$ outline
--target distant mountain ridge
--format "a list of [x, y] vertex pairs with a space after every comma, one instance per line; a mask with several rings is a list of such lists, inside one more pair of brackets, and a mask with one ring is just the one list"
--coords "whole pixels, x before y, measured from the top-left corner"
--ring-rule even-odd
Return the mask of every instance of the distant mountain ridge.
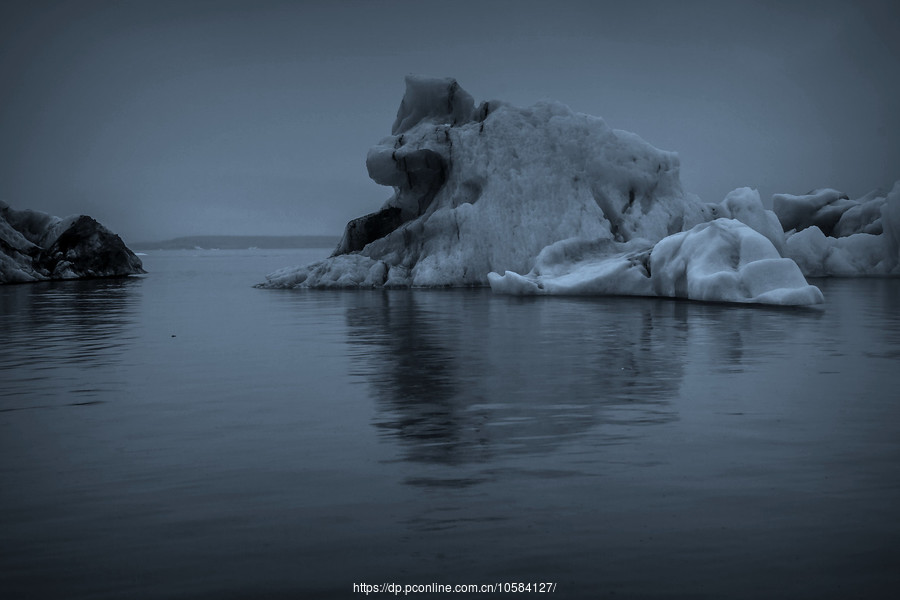
[[318, 248], [335, 247], [340, 240], [340, 236], [240, 236], [218, 235], [204, 235], [200, 236], [188, 236], [153, 242], [141, 242], [131, 244], [135, 249], [144, 250], [161, 250], [184, 249], [248, 249], [252, 248], [267, 249]]

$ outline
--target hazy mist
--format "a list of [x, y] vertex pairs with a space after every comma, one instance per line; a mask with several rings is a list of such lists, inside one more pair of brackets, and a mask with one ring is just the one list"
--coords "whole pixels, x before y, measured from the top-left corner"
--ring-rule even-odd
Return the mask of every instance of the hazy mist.
[[481, 2], [366, 1], [314, 2], [245, 1], [3, 2], [0, 19], [0, 199], [17, 208], [31, 208], [59, 215], [90, 213], [129, 241], [204, 234], [339, 234], [347, 220], [379, 208], [392, 191], [368, 180], [364, 161], [368, 148], [389, 133], [409, 73], [456, 78], [477, 100], [504, 99], [520, 106], [554, 98], [578, 111], [603, 116], [612, 127], [633, 131], [658, 147], [680, 153], [684, 188], [716, 202], [735, 186], [758, 187], [765, 201], [775, 192], [802, 193], [814, 187], [835, 187], [856, 196], [900, 178], [900, 39], [896, 34], [900, 11], [893, 2], [631, 2]]

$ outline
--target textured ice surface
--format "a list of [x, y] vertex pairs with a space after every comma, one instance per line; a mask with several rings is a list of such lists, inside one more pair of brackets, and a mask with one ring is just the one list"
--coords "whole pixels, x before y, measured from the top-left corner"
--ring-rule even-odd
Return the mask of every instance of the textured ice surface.
[[822, 189], [813, 191], [806, 195], [798, 196], [787, 194], [774, 194], [773, 199], [773, 208], [785, 231], [800, 230], [816, 225], [820, 230], [830, 234], [844, 212], [853, 206], [853, 202], [845, 194], [833, 189]]
[[784, 235], [781, 223], [773, 211], [765, 209], [758, 192], [753, 189], [745, 187], [736, 189], [728, 194], [719, 206], [717, 217], [731, 218], [739, 221], [750, 227], [767, 238], [773, 245], [779, 253], [783, 253]]
[[572, 242], [564, 242], [548, 248], [539, 256], [535, 269], [525, 277], [508, 271], [502, 276], [493, 273], [489, 276], [492, 289], [496, 292], [518, 294], [603, 294], [656, 296], [711, 301], [789, 305], [809, 305], [823, 302], [822, 293], [815, 287], [809, 285], [793, 260], [782, 258], [770, 240], [741, 222], [731, 219], [720, 218], [697, 226], [688, 231], [669, 236], [654, 245], [632, 242], [615, 248]]
[[[834, 193], [800, 197], [777, 195], [772, 199], [780, 201], [775, 210], [785, 210], [785, 198], [789, 199], [791, 219], [783, 222], [786, 229], [795, 224], [787, 234], [783, 254], [794, 260], [807, 276], [841, 276], [900, 275], [900, 253], [897, 248], [900, 237], [900, 182], [887, 194], [875, 191], [857, 200], [849, 200], [844, 194]], [[822, 204], [823, 198], [831, 200], [831, 204]], [[793, 218], [798, 214], [805, 215], [804, 219]]]
[[125, 245], [119, 237], [88, 216], [76, 216], [61, 218], [30, 210], [14, 210], [0, 202], [0, 284], [36, 281], [51, 279], [71, 279], [89, 277], [117, 276], [143, 273], [141, 261]]
[[822, 301], [820, 292], [806, 282], [792, 257], [810, 274], [823, 271], [814, 259], [831, 243], [812, 238], [819, 227], [848, 236], [844, 244], [855, 259], [841, 262], [842, 272], [858, 272], [858, 265], [884, 253], [887, 243], [898, 238], [884, 234], [871, 249], [856, 234], [882, 232], [884, 198], [853, 201], [835, 190], [820, 190], [805, 196], [776, 195], [774, 212], [765, 209], [757, 192], [746, 187], [733, 190], [720, 204], [706, 203], [681, 189], [678, 156], [652, 147], [634, 134], [610, 128], [602, 119], [574, 112], [559, 103], [541, 103], [526, 109], [495, 101], [476, 104], [454, 79], [410, 79], [390, 135], [369, 150], [365, 164], [372, 179], [395, 190], [380, 209], [350, 222], [333, 256], [321, 262], [271, 273], [261, 287], [333, 287], [490, 286], [501, 292], [654, 295], [736, 302], [811, 304]]
[[699, 198], [681, 191], [676, 154], [656, 149], [633, 134], [611, 129], [602, 119], [574, 112], [559, 103], [543, 103], [520, 109], [495, 100], [476, 106], [469, 95], [453, 80], [407, 78], [407, 89], [392, 134], [370, 149], [366, 162], [371, 178], [395, 189], [381, 210], [351, 222], [334, 256], [319, 264], [271, 273], [264, 287], [312, 287], [389, 285], [400, 286], [453, 286], [486, 285], [489, 271], [529, 271], [541, 249], [567, 238], [624, 242], [638, 238], [656, 240], [711, 218]]

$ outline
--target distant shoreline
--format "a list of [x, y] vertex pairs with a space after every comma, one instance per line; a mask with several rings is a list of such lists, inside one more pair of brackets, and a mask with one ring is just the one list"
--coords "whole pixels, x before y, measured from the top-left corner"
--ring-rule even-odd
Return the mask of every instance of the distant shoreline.
[[133, 243], [128, 245], [134, 250], [214, 249], [284, 249], [334, 247], [340, 240], [340, 236], [212, 236], [188, 236], [159, 241]]

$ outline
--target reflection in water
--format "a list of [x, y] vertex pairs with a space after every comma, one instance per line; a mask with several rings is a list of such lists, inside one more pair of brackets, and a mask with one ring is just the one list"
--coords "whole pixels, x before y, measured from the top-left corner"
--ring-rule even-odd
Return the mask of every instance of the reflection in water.
[[684, 322], [690, 324], [690, 353], [703, 357], [703, 362], [715, 372], [734, 374], [742, 373], [757, 366], [785, 356], [786, 342], [789, 338], [810, 337], [821, 324], [823, 310], [789, 307], [749, 306], [676, 301], [686, 313]]
[[[353, 374], [372, 386], [379, 406], [375, 425], [401, 444], [404, 460], [445, 465], [487, 463], [502, 455], [545, 454], [591, 430], [594, 444], [616, 444], [639, 435], [633, 427], [671, 423], [679, 418], [671, 402], [678, 397], [687, 364], [693, 362], [726, 374], [737, 374], [779, 358], [789, 336], [809, 336], [819, 325], [821, 311], [775, 309], [635, 298], [527, 298], [491, 297], [488, 292], [420, 290], [357, 295], [345, 313], [356, 370]], [[414, 477], [406, 482], [414, 485], [466, 487], [487, 480], [482, 475], [450, 478]], [[786, 316], [795, 327], [785, 329]]]
[[[895, 597], [876, 589], [886, 582], [898, 589], [900, 462], [897, 350], [900, 343], [900, 280], [822, 283], [827, 302], [822, 310], [784, 310], [640, 299], [507, 298], [480, 291], [279, 292], [250, 289], [261, 263], [210, 253], [198, 257], [164, 254], [147, 279], [0, 288], [0, 408], [124, 399], [89, 408], [0, 412], [0, 588], [10, 597], [120, 598], [347, 597], [353, 581], [480, 582], [554, 578], [565, 597], [842, 597], [850, 588], [860, 597]], [[108, 390], [94, 396], [71, 393], [100, 383]]]
[[121, 278], [12, 285], [0, 287], [0, 337], [4, 338], [0, 351], [0, 370], [6, 385], [0, 391], [0, 410], [14, 410], [61, 403], [74, 404], [88, 404], [109, 382], [91, 378], [91, 369], [115, 367], [122, 359], [122, 354], [134, 339], [122, 332], [135, 320], [137, 292], [141, 284], [141, 278]]
[[[869, 284], [872, 288], [872, 292], [868, 299], [867, 306], [860, 306], [860, 313], [866, 318], [867, 324], [879, 330], [884, 344], [884, 348], [878, 349], [873, 348], [865, 354], [872, 358], [884, 358], [896, 360], [900, 357], [900, 304], [900, 286], [896, 285], [896, 280], [886, 279], [873, 279]], [[840, 293], [851, 297], [856, 290], [842, 280], [830, 281], [829, 293]], [[894, 309], [886, 311], [891, 317], [884, 319], [884, 306]]]
[[[663, 424], [677, 418], [668, 404], [680, 386], [687, 330], [684, 304], [670, 302], [605, 300], [489, 298], [483, 293], [468, 291], [416, 291], [366, 296], [362, 302], [347, 310], [347, 323], [358, 366], [356, 375], [371, 383], [380, 405], [377, 426], [402, 443], [406, 460], [446, 464], [485, 462], [502, 453], [544, 453], [589, 429], [610, 425]], [[612, 443], [628, 433], [622, 428], [610, 428], [605, 434], [605, 443]], [[654, 325], [662, 318], [666, 327]]]

